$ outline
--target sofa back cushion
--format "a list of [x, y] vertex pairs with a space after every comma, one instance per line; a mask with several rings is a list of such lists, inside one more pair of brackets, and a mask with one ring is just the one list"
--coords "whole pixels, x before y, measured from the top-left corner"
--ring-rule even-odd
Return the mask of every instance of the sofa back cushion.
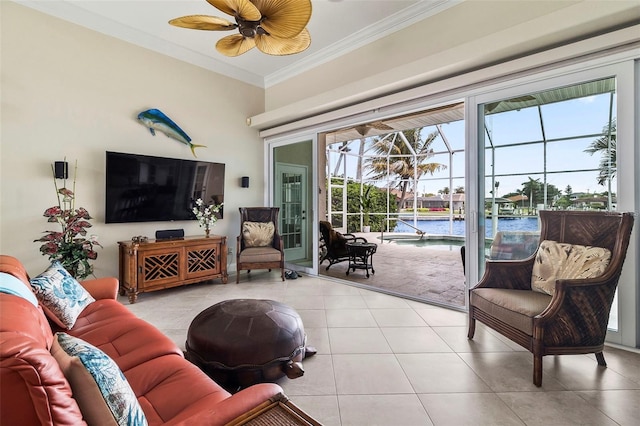
[[611, 253], [607, 248], [560, 243], [548, 240], [544, 240], [540, 245], [534, 262], [531, 285], [533, 290], [545, 293], [554, 296], [556, 279], [582, 279], [598, 277], [603, 274], [611, 258]]
[[76, 402], [73, 398], [71, 389], [58, 364], [49, 351], [53, 337], [49, 324], [40, 309], [33, 306], [32, 303], [18, 296], [0, 293], [0, 424], [5, 425], [31, 424], [52, 425], [85, 425], [82, 415]]
[[112, 359], [96, 347], [80, 339], [64, 333], [57, 333], [53, 343], [51, 353], [59, 364], [73, 391], [84, 417], [90, 425], [97, 425], [146, 426], [147, 422], [144, 414], [133, 391], [122, 372]]

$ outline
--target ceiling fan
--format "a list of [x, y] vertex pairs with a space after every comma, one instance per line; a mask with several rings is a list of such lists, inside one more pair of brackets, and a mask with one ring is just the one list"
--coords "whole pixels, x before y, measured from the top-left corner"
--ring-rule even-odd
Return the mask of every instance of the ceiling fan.
[[239, 33], [221, 38], [216, 44], [216, 49], [222, 54], [232, 57], [239, 56], [256, 46], [263, 53], [274, 55], [288, 55], [302, 52], [310, 46], [311, 38], [306, 26], [310, 20], [312, 8], [311, 0], [205, 0], [210, 4], [221, 11], [234, 17], [235, 23], [220, 17], [201, 15], [192, 15], [176, 18], [169, 21], [171, 25], [184, 28], [213, 31], [226, 31], [238, 29]]

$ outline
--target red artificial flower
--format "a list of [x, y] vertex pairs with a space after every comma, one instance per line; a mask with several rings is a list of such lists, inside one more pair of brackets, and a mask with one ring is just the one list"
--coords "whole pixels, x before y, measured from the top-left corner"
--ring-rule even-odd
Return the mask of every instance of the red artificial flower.
[[48, 217], [53, 217], [54, 219], [62, 213], [62, 209], [56, 205], [45, 210], [43, 216]]
[[62, 188], [58, 190], [58, 193], [66, 197], [70, 197], [72, 198], [74, 194], [72, 191], [66, 188]]
[[76, 213], [77, 217], [84, 219], [90, 220], [92, 218], [87, 210], [81, 207], [81, 208], [76, 209]]

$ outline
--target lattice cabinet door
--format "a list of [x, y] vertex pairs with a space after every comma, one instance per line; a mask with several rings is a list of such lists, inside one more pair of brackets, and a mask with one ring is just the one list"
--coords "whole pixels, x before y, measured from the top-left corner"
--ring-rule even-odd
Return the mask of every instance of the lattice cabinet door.
[[160, 286], [173, 283], [182, 278], [180, 274], [181, 268], [181, 257], [182, 247], [177, 247], [170, 249], [165, 248], [161, 250], [147, 250], [139, 253], [138, 262], [138, 284], [141, 288]]
[[189, 279], [201, 277], [207, 277], [213, 274], [219, 274], [221, 270], [221, 248], [219, 243], [215, 245], [201, 245], [186, 247], [186, 257], [187, 263], [186, 274], [186, 278]]

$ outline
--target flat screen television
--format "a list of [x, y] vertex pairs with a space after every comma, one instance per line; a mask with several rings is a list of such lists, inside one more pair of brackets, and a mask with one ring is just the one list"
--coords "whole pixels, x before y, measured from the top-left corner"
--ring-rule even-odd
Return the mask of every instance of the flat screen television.
[[[168, 221], [191, 220], [196, 219], [191, 210], [197, 198], [201, 198], [208, 204], [221, 204], [224, 200], [225, 164], [193, 160], [186, 160], [106, 151], [106, 184], [105, 223], [114, 223]], [[221, 219], [223, 211], [219, 213]]]

